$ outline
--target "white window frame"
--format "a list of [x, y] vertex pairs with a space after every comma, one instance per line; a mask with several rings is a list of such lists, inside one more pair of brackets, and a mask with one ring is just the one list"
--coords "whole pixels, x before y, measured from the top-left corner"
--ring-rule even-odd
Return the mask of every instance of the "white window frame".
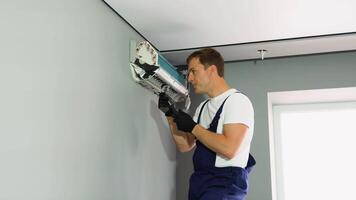
[[268, 92], [268, 114], [269, 136], [270, 158], [271, 180], [272, 200], [284, 200], [283, 179], [280, 172], [282, 167], [281, 163], [279, 161], [281, 156], [278, 149], [281, 149], [280, 143], [278, 137], [277, 130], [275, 126], [274, 114], [273, 107], [280, 105], [302, 104], [321, 103], [350, 102], [356, 102], [356, 87], [351, 87], [349, 88], [337, 88], [327, 89], [305, 90], [294, 91], [272, 92]]

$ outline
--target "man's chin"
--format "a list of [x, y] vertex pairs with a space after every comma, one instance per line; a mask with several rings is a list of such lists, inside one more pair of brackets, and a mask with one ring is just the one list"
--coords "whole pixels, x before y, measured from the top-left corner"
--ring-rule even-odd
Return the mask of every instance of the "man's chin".
[[203, 91], [200, 90], [196, 88], [194, 88], [195, 93], [198, 94], [203, 94]]

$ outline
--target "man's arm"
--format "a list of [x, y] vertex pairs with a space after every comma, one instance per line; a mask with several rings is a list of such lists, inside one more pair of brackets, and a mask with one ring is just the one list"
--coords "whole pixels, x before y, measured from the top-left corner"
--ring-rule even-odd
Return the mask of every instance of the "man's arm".
[[190, 133], [183, 132], [177, 129], [177, 126], [172, 116], [177, 112], [174, 107], [169, 101], [169, 97], [164, 93], [160, 93], [159, 96], [158, 104], [158, 108], [163, 112], [164, 112], [168, 122], [170, 129], [171, 133], [176, 144], [177, 148], [180, 152], [186, 152], [191, 150], [195, 145], [195, 136], [194, 136]]
[[177, 148], [180, 152], [187, 152], [191, 150], [195, 145], [196, 138], [195, 137], [193, 134], [181, 131], [177, 129], [177, 125], [176, 124], [173, 120], [174, 120], [173, 117], [167, 116], [167, 120], [174, 140], [176, 144]]
[[231, 124], [223, 124], [223, 134], [217, 134], [210, 131], [199, 125], [197, 125], [193, 128], [192, 133], [198, 140], [210, 149], [218, 154], [222, 155], [227, 158], [231, 159], [235, 156], [239, 149], [241, 145], [243, 140], [247, 134], [248, 126], [240, 123], [235, 123]]

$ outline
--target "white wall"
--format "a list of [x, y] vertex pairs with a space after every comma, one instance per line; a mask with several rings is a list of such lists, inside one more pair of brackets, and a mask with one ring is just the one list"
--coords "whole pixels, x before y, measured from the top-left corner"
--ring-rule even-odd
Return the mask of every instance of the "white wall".
[[128, 64], [129, 60], [129, 39], [141, 40], [139, 36], [100, 0], [14, 0], [0, 2], [0, 200], [6, 199], [19, 200], [55, 200], [140, 199], [175, 200], [175, 147], [168, 132], [168, 128], [156, 106], [157, 97], [143, 89], [131, 80]]

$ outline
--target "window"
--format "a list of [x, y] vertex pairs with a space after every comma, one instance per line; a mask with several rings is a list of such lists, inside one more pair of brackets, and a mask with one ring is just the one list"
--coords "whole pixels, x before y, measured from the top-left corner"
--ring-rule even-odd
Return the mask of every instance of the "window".
[[[274, 200], [333, 200], [338, 199], [347, 200], [356, 199], [356, 195], [354, 187], [356, 178], [356, 157], [353, 152], [356, 152], [356, 99], [351, 101], [350, 97], [339, 95], [339, 100], [336, 100], [334, 95], [331, 103], [323, 94], [328, 90], [307, 91], [308, 94], [315, 93], [311, 99], [304, 91], [292, 92], [285, 92], [281, 97], [281, 92], [277, 95], [269, 94], [270, 105], [269, 109], [271, 154], [272, 183], [273, 197]], [[290, 96], [294, 96], [298, 93], [300, 97], [295, 99], [299, 102], [292, 102]], [[289, 100], [283, 100], [282, 96], [289, 97]], [[350, 95], [356, 94], [354, 90]], [[344, 102], [345, 98], [349, 101]]]

